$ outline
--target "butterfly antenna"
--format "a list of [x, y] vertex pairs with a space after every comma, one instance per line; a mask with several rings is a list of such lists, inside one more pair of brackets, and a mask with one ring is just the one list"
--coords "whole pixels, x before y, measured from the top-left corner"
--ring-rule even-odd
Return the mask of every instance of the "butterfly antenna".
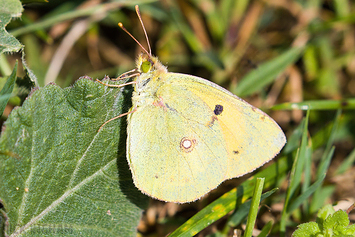
[[120, 21], [118, 24], [118, 25], [121, 29], [125, 31], [137, 44], [150, 56], [152, 55], [149, 53], [148, 52], [136, 38], [130, 33], [128, 31], [123, 25]]
[[138, 5], [135, 5], [135, 8], [137, 15], [139, 19], [144, 32], [147, 43], [149, 50], [149, 54], [151, 57], [151, 47], [149, 41], [149, 40], [144, 24], [142, 19], [141, 16]]

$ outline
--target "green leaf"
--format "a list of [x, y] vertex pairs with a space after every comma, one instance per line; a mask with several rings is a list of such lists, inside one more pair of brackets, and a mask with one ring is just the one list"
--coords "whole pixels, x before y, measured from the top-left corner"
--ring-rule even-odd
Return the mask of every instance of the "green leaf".
[[303, 126], [304, 125], [302, 134], [301, 145], [299, 149], [298, 149], [293, 162], [292, 168], [289, 179], [289, 182], [286, 194], [285, 200], [284, 207], [282, 211], [280, 223], [280, 229], [281, 233], [285, 233], [286, 231], [286, 223], [287, 219], [290, 214], [288, 211], [289, 210], [289, 206], [297, 188], [301, 182], [301, 178], [306, 157], [307, 153], [306, 154], [307, 149], [308, 133], [308, 124], [310, 111], [307, 111], [307, 116], [306, 114], [305, 122], [303, 122]]
[[350, 154], [348, 156], [337, 169], [335, 173], [338, 175], [338, 174], [342, 174], [343, 173], [347, 170], [351, 168], [352, 168], [353, 164], [355, 160], [355, 147]]
[[271, 230], [273, 225], [273, 221], [272, 220], [267, 223], [266, 224], [262, 229], [258, 236], [259, 237], [267, 237], [269, 234]]
[[269, 84], [281, 73], [290, 65], [295, 62], [303, 51], [303, 48], [298, 47], [294, 47], [283, 53], [274, 59], [265, 63], [261, 65], [255, 70], [254, 70], [248, 74], [242, 79], [238, 85], [232, 92], [240, 97], [244, 97], [258, 91], [265, 86]]
[[14, 37], [9, 34], [5, 29], [6, 25], [10, 22], [13, 17], [20, 17], [23, 10], [22, 6], [20, 2], [21, 1], [13, 0], [0, 0], [0, 54], [6, 52], [15, 52], [19, 51], [23, 47], [21, 43]]
[[317, 224], [318, 224], [320, 229], [323, 229], [324, 227], [324, 223], [326, 219], [329, 215], [331, 215], [336, 212], [331, 204], [327, 204], [320, 209], [317, 214]]
[[[318, 165], [316, 172], [316, 175], [317, 179], [322, 176], [326, 173], [328, 169], [332, 158], [334, 153], [335, 148], [333, 144], [335, 140], [336, 131], [337, 131], [340, 122], [342, 111], [338, 110], [336, 114], [336, 115], [332, 129], [329, 135], [328, 141], [327, 141], [325, 150]], [[314, 212], [320, 208], [323, 204], [321, 201], [325, 197], [321, 187], [320, 187], [315, 191], [310, 207], [310, 213]]]
[[305, 67], [306, 75], [309, 77], [307, 78], [314, 79], [318, 75], [319, 71], [319, 64], [317, 60], [317, 53], [316, 48], [313, 44], [309, 44], [306, 48], [303, 57], [303, 62]]
[[324, 228], [323, 233], [324, 231], [325, 235], [332, 236], [330, 235], [337, 236], [342, 236], [346, 235], [353, 236], [355, 235], [355, 230], [351, 230], [354, 228], [350, 228], [350, 232], [348, 229], [348, 226], [350, 222], [348, 216], [348, 215], [345, 211], [341, 210], [339, 210], [333, 214], [328, 216], [324, 223]]
[[313, 237], [318, 236], [316, 237], [321, 237], [324, 235], [320, 234], [321, 230], [319, 228], [318, 224], [315, 222], [308, 222], [310, 223], [305, 223], [298, 226], [298, 228], [292, 235], [292, 237]]
[[12, 73], [10, 76], [9, 76], [3, 88], [1, 89], [0, 94], [0, 114], [2, 115], [4, 111], [9, 99], [11, 95], [15, 84], [16, 79], [17, 67], [18, 63], [17, 60]]
[[22, 0], [20, 1], [24, 4], [39, 3], [48, 3], [48, 0]]
[[130, 95], [127, 88], [121, 90], [104, 86], [87, 78], [82, 78], [75, 83], [72, 88], [62, 89], [52, 83], [33, 92], [22, 106], [13, 110], [5, 124], [5, 129], [2, 133], [0, 140], [0, 182], [2, 186], [0, 190], [0, 198], [9, 219], [10, 224], [6, 230], [7, 235], [18, 233], [24, 236], [38, 236], [46, 234], [52, 236], [62, 236], [68, 233], [73, 236], [135, 236], [142, 209], [146, 206], [148, 198], [137, 190], [133, 184], [131, 176], [125, 156], [126, 124], [125, 118], [115, 120], [107, 124], [98, 132], [99, 127], [107, 120], [127, 111], [127, 107], [130, 103]]
[[0, 13], [6, 13], [8, 14], [12, 17], [20, 17], [22, 13], [23, 9], [21, 2], [18, 0], [0, 0]]
[[259, 208], [260, 200], [263, 188], [265, 178], [257, 178], [252, 199], [251, 201], [250, 210], [247, 221], [244, 237], [251, 237], [254, 227], [257, 215]]
[[[231, 226], [236, 226], [240, 224], [248, 214], [250, 211], [251, 204], [251, 200], [247, 200], [236, 208], [235, 212], [232, 214], [228, 222], [228, 225]], [[260, 201], [262, 201], [270, 196], [274, 193], [279, 190], [278, 188], [274, 188], [274, 189], [265, 193], [261, 195], [261, 197]]]
[[349, 226], [350, 221], [349, 220], [348, 215], [345, 211], [341, 210], [335, 212], [333, 207], [331, 205], [327, 205], [318, 211], [317, 218], [317, 222], [310, 222], [299, 225], [297, 230], [291, 235], [294, 237], [311, 237], [315, 236], [320, 237], [324, 236], [326, 237], [330, 236], [339, 237], [345, 237], [349, 236], [350, 237], [355, 235], [355, 224]]
[[298, 109], [303, 110], [326, 110], [345, 109], [343, 110], [350, 109], [355, 109], [355, 98], [348, 98], [350, 99], [338, 100], [319, 100], [307, 101], [296, 103], [285, 103], [276, 105], [272, 107], [272, 109], [279, 110], [294, 110]]
[[302, 176], [302, 174], [304, 170], [304, 165], [306, 161], [307, 156], [306, 152], [308, 147], [310, 147], [309, 143], [308, 132], [309, 117], [310, 111], [307, 111], [306, 117], [303, 119], [305, 120], [303, 130], [301, 142], [299, 149], [299, 156], [295, 165], [295, 172], [293, 176], [291, 174], [290, 181], [290, 197], [293, 197], [295, 191], [298, 187], [301, 182]]
[[299, 125], [293, 130], [291, 135], [288, 137], [287, 142], [284, 148], [283, 147], [283, 152], [284, 154], [288, 154], [292, 152], [293, 151], [297, 150], [300, 144], [300, 141], [304, 132], [304, 127], [305, 119], [303, 119]]
[[305, 190], [302, 194], [303, 195], [298, 196], [293, 202], [289, 204], [287, 211], [289, 213], [291, 213], [297, 208], [310, 196], [314, 193], [317, 188], [319, 188], [323, 181], [326, 175], [324, 173], [323, 177], [321, 177], [313, 184]]
[[36, 76], [28, 66], [25, 59], [25, 54], [23, 50], [22, 57], [22, 63], [24, 70], [26, 74], [25, 75], [25, 79], [27, 83], [27, 87], [39, 86], [39, 84]]

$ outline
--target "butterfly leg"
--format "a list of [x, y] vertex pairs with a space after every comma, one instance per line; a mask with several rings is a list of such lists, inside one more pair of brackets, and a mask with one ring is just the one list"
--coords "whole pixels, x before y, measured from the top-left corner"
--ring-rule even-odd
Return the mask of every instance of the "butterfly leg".
[[100, 80], [96, 79], [97, 83], [98, 81], [99, 83], [109, 87], [114, 87], [118, 88], [123, 87], [127, 85], [133, 84], [137, 84], [136, 83], [135, 81], [129, 82], [123, 84], [117, 85], [113, 85], [102, 82]]
[[[139, 71], [138, 73], [136, 67], [135, 69], [133, 69], [124, 73], [121, 74], [121, 75], [114, 79], [112, 79], [110, 80], [117, 81], [115, 80], [120, 80], [133, 77], [140, 75]], [[130, 74], [128, 73], [134, 73], [130, 75], [126, 76], [128, 74]], [[132, 72], [137, 72], [135, 73]]]
[[132, 113], [136, 111], [136, 108], [134, 108], [134, 109], [130, 111], [119, 115], [108, 120], [102, 124], [98, 130], [98, 133], [102, 128], [102, 127], [106, 125], [108, 123], [119, 118], [127, 115]]

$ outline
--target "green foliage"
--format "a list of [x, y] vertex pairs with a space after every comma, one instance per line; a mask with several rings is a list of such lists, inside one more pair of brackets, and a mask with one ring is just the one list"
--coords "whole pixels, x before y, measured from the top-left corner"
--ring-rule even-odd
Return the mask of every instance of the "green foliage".
[[7, 32], [5, 28], [9, 22], [10, 22], [13, 17], [20, 17], [23, 9], [20, 1], [16, 0], [0, 0], [0, 54], [1, 54], [5, 52], [15, 52], [19, 51], [23, 47], [21, 43], [14, 37]]
[[266, 86], [273, 82], [277, 76], [285, 70], [289, 66], [295, 62], [300, 56], [303, 51], [302, 47], [296, 47], [292, 48], [278, 56], [278, 57], [264, 64], [259, 66], [256, 70], [254, 70], [249, 73], [243, 78], [235, 89], [235, 90], [231, 89], [232, 92], [239, 96], [243, 97], [259, 91]]
[[274, 106], [273, 109], [288, 110], [298, 109], [303, 110], [309, 110], [307, 109], [316, 110], [328, 110], [335, 109], [335, 110], [340, 108], [346, 110], [348, 109], [353, 110], [355, 109], [355, 99], [351, 98], [353, 99], [335, 100], [327, 100], [311, 101], [307, 101], [296, 103], [285, 103], [277, 105]]
[[[125, 156], [125, 118], [111, 122], [98, 132], [98, 128], [108, 119], [127, 111], [130, 106], [130, 89], [111, 89], [85, 78], [75, 81], [84, 74], [98, 79], [108, 75], [112, 78], [133, 68], [136, 52], [142, 50], [116, 25], [120, 21], [145, 47], [145, 39], [132, 6], [139, 4], [153, 51], [163, 63], [169, 65], [169, 71], [186, 73], [207, 78], [225, 87], [262, 108], [273, 108], [267, 112], [279, 121], [289, 140], [278, 158], [244, 182], [237, 180], [231, 180], [226, 193], [223, 188], [215, 190], [210, 196], [195, 203], [178, 206], [174, 216], [156, 214], [156, 223], [140, 230], [142, 236], [160, 235], [183, 236], [202, 235], [231, 236], [231, 230], [242, 229], [250, 213], [250, 206], [257, 177], [265, 178], [264, 189], [272, 189], [262, 195], [257, 218], [254, 204], [252, 213], [256, 228], [263, 229], [259, 236], [288, 236], [296, 226], [300, 224], [294, 235], [303, 236], [315, 232], [322, 236], [353, 236], [354, 225], [350, 225], [346, 213], [323, 205], [337, 202], [334, 193], [338, 186], [332, 179], [352, 169], [355, 161], [354, 136], [354, 68], [355, 54], [353, 40], [355, 2], [348, 0], [290, 1], [285, 5], [262, 1], [209, 0], [153, 1], [60, 1], [26, 0], [21, 3], [37, 3], [24, 11], [20, 1], [12, 0], [0, 0], [0, 37], [1, 109], [7, 104], [21, 105], [32, 87], [45, 86], [35, 89], [20, 108], [15, 108], [4, 125], [0, 140], [0, 237], [18, 232], [23, 236], [51, 235], [64, 236], [85, 234], [99, 236], [136, 235], [136, 227], [148, 200], [133, 185]], [[27, 65], [23, 54], [17, 71], [14, 63], [20, 58], [16, 51], [26, 52]], [[154, 207], [149, 209], [143, 220], [151, 218]], [[313, 219], [318, 211], [317, 221], [301, 224]], [[335, 172], [328, 172], [330, 163]], [[273, 208], [282, 204], [282, 211]], [[64, 89], [48, 82], [54, 82]], [[216, 200], [209, 197], [219, 196]]]
[[0, 196], [9, 219], [9, 225], [5, 231], [8, 235], [17, 233], [25, 236], [40, 235], [47, 232], [60, 236], [64, 234], [92, 236], [115, 236], [119, 233], [123, 236], [132, 236], [136, 231], [136, 227], [140, 218], [142, 208], [146, 206], [148, 199], [134, 187], [125, 157], [125, 148], [121, 144], [125, 144], [125, 122], [121, 120], [114, 121], [106, 125], [98, 132], [99, 127], [107, 120], [127, 109], [124, 92], [106, 87], [89, 79], [84, 78], [77, 81], [72, 88], [62, 89], [55, 85], [49, 85], [33, 92], [21, 107], [13, 111], [5, 124], [5, 128], [0, 139], [0, 177], [1, 183]]
[[244, 237], [251, 237], [254, 227], [257, 215], [259, 209], [260, 199], [262, 194], [263, 186], [265, 178], [257, 178], [255, 187], [253, 195], [251, 202], [250, 211], [248, 215]]
[[16, 61], [16, 63], [12, 73], [8, 78], [5, 84], [1, 90], [0, 93], [0, 114], [2, 114], [11, 96], [15, 83], [16, 79], [17, 65], [18, 65]]
[[310, 222], [299, 225], [297, 230], [293, 233], [292, 237], [316, 237], [314, 236], [321, 237], [348, 237], [355, 236], [355, 224], [349, 225], [349, 218], [347, 213], [343, 210], [339, 210], [335, 212], [334, 208], [330, 205], [327, 205], [318, 211], [317, 218], [316, 222]]
[[[187, 221], [172, 233], [170, 236], [192, 236], [198, 233], [212, 223], [218, 220], [233, 210], [235, 211], [228, 224], [231, 226], [239, 225], [245, 218], [248, 214], [250, 209], [251, 201], [249, 200], [242, 203], [241, 200], [249, 199], [253, 194], [253, 190], [254, 186], [257, 187], [257, 179], [261, 177], [266, 177], [266, 187], [274, 186], [275, 177], [283, 176], [285, 175], [288, 167], [285, 157], [283, 159], [279, 159], [276, 164], [271, 165], [271, 166], [259, 173], [252, 179], [245, 182], [236, 189], [234, 189], [226, 193], [218, 199], [210, 204]], [[262, 195], [261, 200], [265, 199], [275, 192], [277, 190], [272, 190]], [[273, 175], [265, 175], [269, 173]]]

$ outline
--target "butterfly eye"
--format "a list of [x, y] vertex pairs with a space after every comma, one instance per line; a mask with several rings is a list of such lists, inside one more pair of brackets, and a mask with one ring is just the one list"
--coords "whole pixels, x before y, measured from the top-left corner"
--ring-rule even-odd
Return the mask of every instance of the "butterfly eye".
[[141, 66], [141, 70], [144, 74], [145, 73], [149, 72], [152, 66], [152, 63], [148, 61], [143, 61], [145, 62], [142, 62]]

